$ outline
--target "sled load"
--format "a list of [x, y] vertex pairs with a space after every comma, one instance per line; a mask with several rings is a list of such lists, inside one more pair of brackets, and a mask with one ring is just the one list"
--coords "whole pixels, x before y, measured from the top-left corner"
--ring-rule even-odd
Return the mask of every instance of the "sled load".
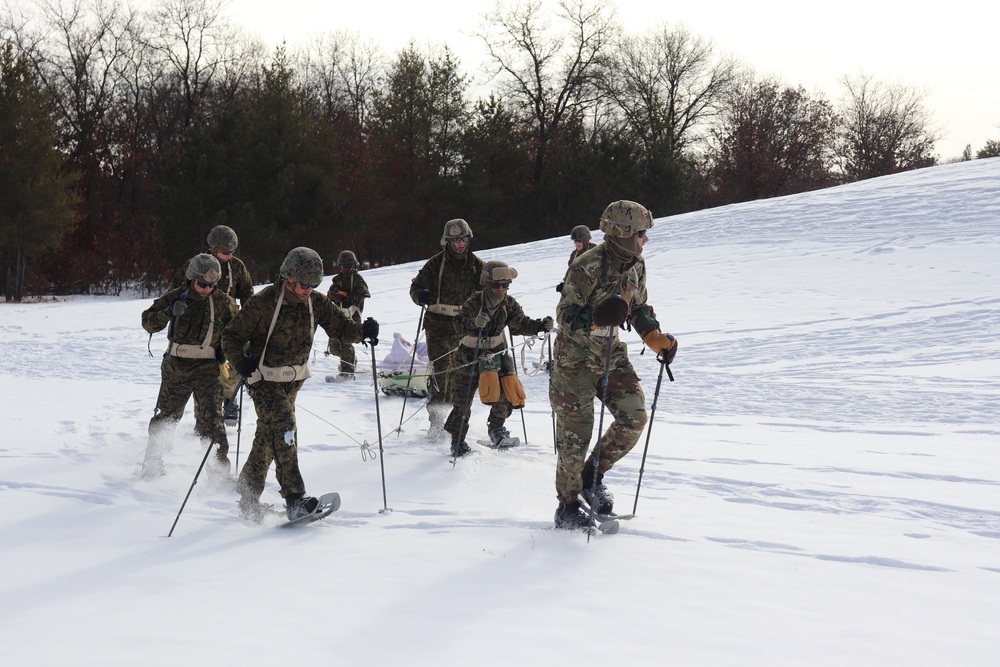
[[397, 333], [393, 333], [394, 338], [390, 352], [378, 365], [378, 382], [383, 393], [390, 396], [421, 398], [429, 397], [428, 381], [432, 373], [431, 365], [428, 356], [426, 342], [417, 342], [415, 358], [413, 344]]

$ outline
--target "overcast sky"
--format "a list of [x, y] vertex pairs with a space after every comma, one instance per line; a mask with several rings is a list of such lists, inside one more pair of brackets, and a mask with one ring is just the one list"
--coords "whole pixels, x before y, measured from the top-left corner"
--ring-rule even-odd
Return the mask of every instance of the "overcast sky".
[[[959, 0], [933, 5], [884, 3], [873, 0], [841, 0], [837, 3], [811, 3], [794, 0], [672, 2], [661, 0], [616, 0], [619, 18], [626, 29], [641, 35], [660, 22], [683, 23], [694, 33], [712, 38], [716, 45], [759, 71], [834, 99], [841, 95], [839, 80], [845, 75], [867, 74], [885, 83], [899, 83], [927, 91], [926, 103], [942, 133], [937, 149], [942, 161], [957, 157], [968, 143], [976, 152], [989, 139], [1000, 139], [1000, 55], [992, 44], [1000, 10], [992, 3]], [[274, 45], [285, 39], [291, 47], [311, 36], [345, 28], [378, 42], [389, 55], [413, 39], [418, 45], [447, 43], [462, 59], [463, 69], [474, 75], [483, 56], [483, 44], [471, 34], [495, 0], [387, 0], [345, 2], [336, 0], [230, 0], [229, 11], [237, 23]], [[554, 8], [554, 0], [543, 0]]]

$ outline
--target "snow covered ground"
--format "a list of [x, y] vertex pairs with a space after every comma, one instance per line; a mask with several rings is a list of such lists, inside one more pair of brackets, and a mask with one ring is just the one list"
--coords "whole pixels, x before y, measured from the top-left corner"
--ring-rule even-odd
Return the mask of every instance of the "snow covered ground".
[[[452, 467], [445, 442], [428, 440], [422, 401], [408, 400], [402, 432], [397, 434], [402, 398], [379, 398], [384, 460], [363, 460], [362, 445], [379, 446], [372, 376], [350, 383], [325, 383], [337, 362], [324, 354], [326, 333], [317, 334], [313, 374], [299, 395], [300, 461], [309, 492], [340, 491], [344, 507], [324, 521], [290, 531], [240, 520], [227, 482], [203, 473], [171, 538], [166, 536], [202, 457], [189, 406], [162, 478], [148, 482], [137, 477], [158, 385], [163, 334], [153, 337], [151, 359], [139, 315], [152, 299], [75, 298], [37, 304], [0, 304], [0, 664], [7, 665], [769, 665], [995, 665], [1000, 646], [1000, 410], [1000, 158], [947, 165], [812, 193], [658, 219], [646, 248], [650, 301], [680, 345], [672, 382], [663, 381], [635, 518], [613, 537], [552, 530], [554, 460], [546, 375], [523, 378], [530, 401], [523, 414], [529, 444], [506, 453], [485, 449]], [[508, 262], [521, 273], [511, 292], [534, 318], [552, 313], [571, 242], [564, 238], [478, 253]], [[412, 339], [419, 311], [404, 294], [420, 263], [365, 272], [374, 295], [365, 312], [382, 322], [381, 360], [395, 331]], [[621, 512], [633, 507], [645, 436], [607, 478]], [[659, 366], [632, 332], [625, 337], [651, 403]], [[242, 463], [252, 440], [255, 415], [248, 399], [240, 438]], [[474, 409], [470, 442], [485, 435], [486, 407]], [[281, 504], [272, 473], [263, 500]], [[358, 345], [359, 360], [370, 369], [371, 351]], [[523, 438], [517, 413], [507, 426]], [[429, 250], [440, 230], [426, 230]]]

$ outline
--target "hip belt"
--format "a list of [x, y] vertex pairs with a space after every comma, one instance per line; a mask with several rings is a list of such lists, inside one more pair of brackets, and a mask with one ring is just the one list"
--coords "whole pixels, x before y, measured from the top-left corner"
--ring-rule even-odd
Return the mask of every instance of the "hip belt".
[[427, 307], [428, 312], [435, 314], [453, 317], [457, 316], [461, 310], [460, 306], [444, 304], [432, 304]]
[[[485, 348], [490, 349], [506, 344], [506, 337], [502, 334], [494, 336], [487, 336], [482, 338], [479, 342], [480, 348]], [[477, 344], [477, 336], [467, 335], [461, 339], [460, 344], [464, 347], [471, 349], [475, 349]]]
[[178, 344], [174, 343], [170, 347], [168, 352], [169, 356], [187, 359], [216, 359], [216, 351], [214, 347], [210, 346], [203, 346], [191, 344]]
[[251, 385], [262, 380], [264, 381], [286, 383], [309, 378], [311, 375], [309, 370], [308, 363], [298, 365], [293, 365], [274, 367], [259, 365], [252, 375], [247, 379], [246, 384]]

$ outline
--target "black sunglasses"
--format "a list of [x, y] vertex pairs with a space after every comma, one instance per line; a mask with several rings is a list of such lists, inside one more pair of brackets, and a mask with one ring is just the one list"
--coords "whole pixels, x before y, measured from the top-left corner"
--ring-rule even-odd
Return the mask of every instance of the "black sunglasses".
[[646, 237], [647, 233], [646, 230], [641, 230], [636, 233], [637, 238], [642, 238]]
[[295, 281], [291, 281], [296, 283], [301, 289], [306, 290], [316, 289], [320, 284], [311, 284], [303, 283]]
[[509, 288], [510, 282], [492, 282], [488, 285], [494, 290], [503, 289], [505, 290]]
[[196, 284], [203, 289], [213, 289], [217, 286], [217, 282], [205, 282], [201, 280], [195, 280]]

